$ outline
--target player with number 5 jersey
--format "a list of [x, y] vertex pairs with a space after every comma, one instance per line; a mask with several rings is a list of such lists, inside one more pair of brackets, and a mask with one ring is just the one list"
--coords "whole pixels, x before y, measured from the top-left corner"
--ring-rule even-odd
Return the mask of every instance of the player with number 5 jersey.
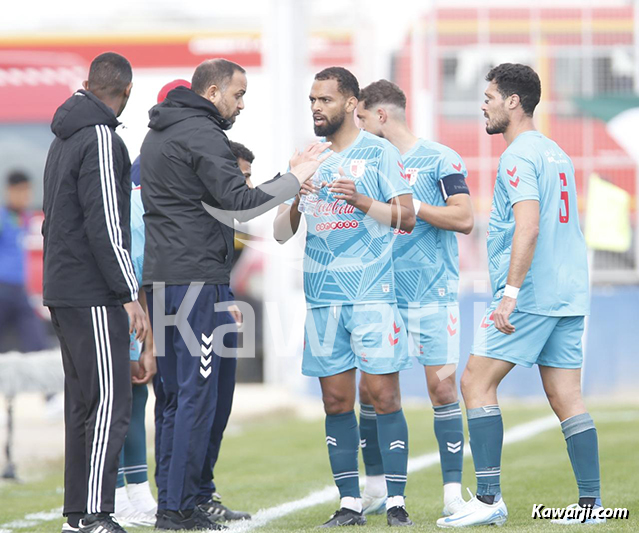
[[585, 241], [579, 225], [574, 167], [571, 160], [556, 143], [537, 131], [527, 131], [518, 135], [501, 156], [498, 169], [487, 239], [490, 278], [494, 297], [499, 297], [505, 288], [511, 259], [512, 239], [515, 229], [514, 205], [525, 200], [539, 201], [539, 233], [534, 257], [517, 298], [517, 309], [521, 312], [547, 316], [583, 316], [589, 314], [588, 264]]
[[[516, 364], [528, 367], [537, 364], [549, 403], [560, 421], [579, 492], [578, 508], [601, 508], [597, 431], [586, 409], [581, 393], [582, 339], [585, 315], [590, 311], [586, 244], [579, 227], [574, 167], [570, 159], [558, 145], [535, 129], [533, 113], [541, 97], [541, 83], [537, 74], [527, 65], [505, 63], [495, 67], [485, 76], [488, 82], [482, 107], [488, 135], [501, 134], [508, 145], [499, 162], [488, 234], [488, 256], [493, 299], [478, 328], [470, 357], [461, 381], [461, 388], [466, 406], [469, 434], [477, 482], [477, 494], [459, 512], [436, 521], [439, 527], [457, 527], [504, 524], [508, 516], [500, 485], [501, 452], [504, 430], [497, 394], [498, 385]], [[564, 518], [553, 522], [564, 525], [579, 524], [577, 520]], [[606, 521], [599, 518], [587, 518], [586, 523]], [[532, 502], [543, 495], [531, 495]]]

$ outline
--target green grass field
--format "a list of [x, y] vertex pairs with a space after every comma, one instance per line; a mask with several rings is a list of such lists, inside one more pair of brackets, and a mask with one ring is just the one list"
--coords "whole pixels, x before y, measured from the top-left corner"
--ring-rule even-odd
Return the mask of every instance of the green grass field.
[[[282, 416], [274, 416], [241, 427], [225, 438], [216, 474], [216, 482], [227, 506], [255, 513], [260, 510], [302, 498], [332, 483], [328, 462], [322, 421], [302, 421]], [[576, 488], [562, 435], [558, 425], [524, 441], [504, 446], [501, 487], [510, 513], [506, 529], [519, 532], [540, 531], [564, 531], [563, 527], [530, 518], [533, 503], [542, 503], [549, 507], [560, 507], [576, 502]], [[610, 406], [591, 409], [599, 434], [604, 504], [608, 507], [627, 507], [630, 511], [630, 520], [610, 521], [597, 529], [639, 532], [639, 484], [636, 479], [639, 474], [639, 411], [636, 406]], [[62, 518], [51, 519], [28, 524], [32, 514], [51, 511], [62, 505], [62, 462], [34, 466], [21, 473], [26, 480], [23, 484], [0, 483], [0, 531], [48, 533], [61, 531]], [[441, 477], [438, 464], [409, 475], [407, 490], [407, 508], [418, 530], [436, 531], [435, 521], [441, 511]], [[308, 508], [268, 522], [256, 531], [264, 532], [312, 531], [329, 517], [338, 505], [336, 500]], [[437, 451], [432, 428], [432, 410], [426, 407], [407, 409], [410, 432], [411, 457]], [[552, 414], [547, 407], [507, 407], [503, 411], [506, 431], [519, 424]], [[384, 516], [369, 517], [365, 531], [388, 531]], [[464, 484], [474, 490], [475, 484], [471, 457], [466, 457]], [[130, 528], [130, 532], [143, 532], [144, 528]]]

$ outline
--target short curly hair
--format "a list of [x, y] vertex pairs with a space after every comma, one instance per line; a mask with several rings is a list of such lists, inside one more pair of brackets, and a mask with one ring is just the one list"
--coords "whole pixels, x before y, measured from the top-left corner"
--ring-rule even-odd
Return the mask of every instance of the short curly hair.
[[315, 76], [315, 80], [321, 81], [333, 79], [337, 82], [340, 93], [347, 97], [353, 96], [357, 98], [360, 91], [358, 80], [350, 71], [342, 67], [335, 66], [333, 67], [329, 67], [319, 72]]
[[243, 159], [249, 163], [253, 163], [255, 157], [252, 151], [242, 144], [238, 142], [233, 141], [229, 141], [231, 150], [236, 159]]
[[514, 94], [519, 96], [521, 105], [526, 115], [532, 116], [541, 98], [541, 85], [539, 77], [535, 71], [529, 66], [521, 64], [503, 63], [491, 69], [486, 76], [486, 81], [495, 83], [502, 97], [506, 98]]
[[364, 109], [369, 109], [374, 106], [380, 104], [391, 104], [405, 110], [406, 106], [406, 96], [399, 86], [394, 83], [384, 79], [382, 79], [370, 84], [359, 92], [359, 101], [364, 103]]

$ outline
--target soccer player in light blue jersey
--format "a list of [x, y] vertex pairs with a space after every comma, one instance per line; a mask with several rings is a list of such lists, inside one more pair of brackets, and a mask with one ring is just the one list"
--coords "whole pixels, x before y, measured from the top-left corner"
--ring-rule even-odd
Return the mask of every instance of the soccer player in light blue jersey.
[[[589, 314], [589, 289], [586, 245], [579, 226], [574, 168], [570, 159], [558, 145], [537, 131], [533, 123], [533, 112], [541, 97], [541, 84], [538, 76], [529, 66], [502, 63], [487, 74], [488, 85], [482, 110], [486, 118], [486, 129], [489, 134], [503, 134], [508, 146], [500, 158], [489, 225], [488, 256], [493, 299], [477, 331], [472, 352], [462, 378], [461, 387], [467, 410], [469, 433], [477, 481], [477, 494], [460, 512], [436, 522], [441, 528], [491, 524], [503, 525], [507, 518], [507, 509], [500, 490], [500, 471], [503, 425], [497, 398], [497, 386], [516, 364], [528, 367], [537, 364], [550, 405], [560, 421], [579, 491], [579, 507], [601, 507], [597, 433], [592, 419], [586, 410], [581, 393], [582, 339], [585, 315]], [[590, 518], [585, 523], [599, 522], [606, 519]], [[579, 523], [570, 518], [558, 523]]]
[[[340, 493], [340, 508], [323, 527], [364, 524], [358, 474], [359, 429], [354, 410], [356, 391], [356, 368], [366, 375], [370, 397], [376, 416], [383, 467], [389, 496], [386, 503], [388, 524], [394, 526], [412, 525], [405, 508], [404, 493], [407, 473], [408, 431], [401, 405], [398, 372], [410, 366], [405, 326], [397, 307], [392, 257], [393, 228], [410, 232], [416, 224], [410, 186], [402, 177], [400, 154], [391, 143], [357, 128], [354, 117], [359, 89], [357, 79], [345, 68], [331, 67], [317, 74], [310, 93], [315, 133], [330, 142], [333, 153], [319, 168], [316, 184], [326, 184], [320, 188], [306, 185], [302, 194], [310, 192], [317, 195], [305, 208], [307, 235], [304, 262], [304, 286], [308, 309], [307, 313], [302, 373], [319, 378], [326, 415], [326, 439], [333, 476]], [[275, 239], [283, 243], [298, 230], [301, 217], [298, 198], [280, 207], [274, 226]]]
[[[461, 490], [463, 455], [463, 422], [458, 398], [455, 372], [459, 357], [460, 322], [457, 299], [459, 266], [456, 232], [469, 234], [473, 226], [473, 212], [466, 180], [467, 172], [460, 156], [451, 149], [438, 143], [417, 138], [410, 130], [406, 122], [406, 97], [398, 86], [388, 80], [380, 80], [369, 85], [360, 92], [357, 115], [362, 128], [391, 142], [402, 154], [404, 178], [408, 181], [412, 189], [417, 221], [412, 232], [399, 231], [393, 245], [395, 281], [399, 309], [412, 341], [413, 354], [424, 367], [428, 392], [434, 408], [434, 428], [439, 447], [444, 488], [444, 516], [457, 512], [464, 505]], [[363, 500], [365, 514], [374, 513], [382, 506], [385, 497], [379, 448], [376, 437], [376, 417], [371, 405], [364, 375], [360, 381], [360, 430], [367, 477]]]

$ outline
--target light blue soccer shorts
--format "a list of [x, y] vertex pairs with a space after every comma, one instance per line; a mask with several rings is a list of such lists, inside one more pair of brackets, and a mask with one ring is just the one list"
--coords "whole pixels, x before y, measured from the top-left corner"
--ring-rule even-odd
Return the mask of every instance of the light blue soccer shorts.
[[307, 376], [324, 377], [335, 375], [356, 368], [370, 374], [388, 374], [411, 368], [412, 364], [409, 357], [406, 329], [396, 304], [382, 303], [367, 303], [351, 305], [339, 305], [309, 309], [307, 313], [305, 328], [302, 373]]
[[419, 307], [400, 307], [399, 310], [409, 335], [410, 354], [417, 358], [420, 364], [427, 366], [451, 364], [458, 364], [460, 355], [460, 332], [459, 309], [458, 303], [444, 305], [432, 304]]
[[491, 316], [500, 301], [496, 299], [488, 308], [476, 333], [471, 353], [477, 355], [506, 361], [526, 367], [530, 367], [534, 364], [551, 367], [571, 369], [581, 368], [583, 359], [582, 344], [582, 337], [584, 329], [584, 316], [557, 317], [532, 314], [514, 311], [509, 319], [516, 331], [511, 335], [507, 335], [497, 330]]
[[130, 334], [130, 361], [139, 361], [141, 353], [141, 344], [135, 337], [136, 333], [135, 331]]

